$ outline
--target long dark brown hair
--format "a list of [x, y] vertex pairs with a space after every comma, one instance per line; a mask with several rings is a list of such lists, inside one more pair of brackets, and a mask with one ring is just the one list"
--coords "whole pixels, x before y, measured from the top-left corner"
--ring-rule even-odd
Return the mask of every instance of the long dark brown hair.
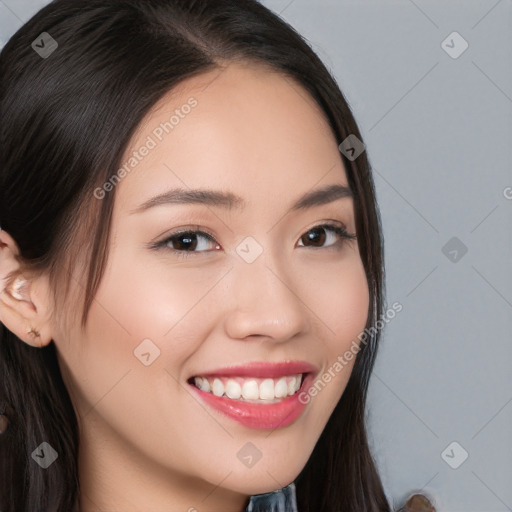
[[[55, 296], [55, 307], [65, 306], [71, 278], [83, 286], [83, 307], [75, 308], [83, 326], [106, 264], [114, 191], [98, 201], [92, 192], [117, 173], [123, 155], [140, 122], [162, 96], [186, 78], [217, 69], [233, 60], [264, 64], [303, 85], [321, 108], [340, 144], [350, 133], [363, 140], [347, 102], [330, 73], [302, 37], [287, 23], [254, 0], [53, 0], [17, 31], [0, 52], [0, 226], [17, 241], [23, 272], [48, 274]], [[0, 512], [78, 512], [80, 486], [78, 478], [78, 420], [61, 374], [53, 341], [44, 348], [30, 347], [0, 323], [0, 407], [11, 419], [10, 429], [0, 438]], [[368, 383], [377, 351], [379, 332], [375, 330], [359, 352], [348, 384], [309, 460], [296, 481], [299, 512], [386, 512], [390, 510], [367, 440], [364, 415]], [[384, 283], [383, 240], [372, 175], [365, 151], [355, 160], [341, 156], [353, 194], [359, 248], [371, 294], [366, 328], [373, 327], [383, 311]], [[48, 469], [41, 469], [30, 457], [44, 439], [60, 454]], [[43, 59], [31, 45], [45, 31], [59, 44], [51, 55]], [[83, 281], [71, 272], [81, 260], [87, 266]]]

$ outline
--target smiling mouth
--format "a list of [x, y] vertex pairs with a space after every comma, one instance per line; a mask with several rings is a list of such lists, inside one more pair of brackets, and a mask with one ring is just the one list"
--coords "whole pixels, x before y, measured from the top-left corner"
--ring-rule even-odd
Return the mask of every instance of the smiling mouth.
[[267, 404], [278, 403], [285, 399], [293, 396], [297, 394], [307, 373], [301, 373], [272, 378], [264, 378], [233, 376], [228, 377], [224, 376], [197, 376], [189, 378], [188, 383], [202, 391], [220, 397], [224, 397], [232, 400], [237, 401], [261, 404]]

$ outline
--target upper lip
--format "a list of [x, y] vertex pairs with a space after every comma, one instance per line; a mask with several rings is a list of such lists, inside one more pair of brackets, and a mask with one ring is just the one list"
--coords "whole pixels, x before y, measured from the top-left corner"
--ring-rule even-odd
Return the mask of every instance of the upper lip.
[[275, 378], [284, 376], [315, 372], [318, 370], [314, 365], [304, 361], [265, 362], [260, 362], [256, 361], [237, 365], [232, 365], [227, 367], [219, 368], [195, 374], [194, 376], [201, 376], [205, 377], [212, 376], [233, 376], [263, 378]]

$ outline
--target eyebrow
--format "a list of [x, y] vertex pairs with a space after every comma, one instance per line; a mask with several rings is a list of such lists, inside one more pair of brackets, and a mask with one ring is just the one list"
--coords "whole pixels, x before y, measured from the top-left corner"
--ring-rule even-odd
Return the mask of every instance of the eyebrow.
[[[240, 210], [245, 207], [245, 203], [244, 199], [230, 192], [216, 190], [200, 189], [173, 189], [164, 192], [146, 201], [138, 207], [130, 211], [130, 214], [143, 212], [158, 206], [173, 204], [199, 204], [231, 210], [235, 208]], [[296, 211], [305, 209], [330, 203], [343, 198], [352, 198], [353, 196], [351, 189], [345, 185], [335, 184], [318, 189], [310, 191], [302, 196], [291, 206], [290, 211]]]

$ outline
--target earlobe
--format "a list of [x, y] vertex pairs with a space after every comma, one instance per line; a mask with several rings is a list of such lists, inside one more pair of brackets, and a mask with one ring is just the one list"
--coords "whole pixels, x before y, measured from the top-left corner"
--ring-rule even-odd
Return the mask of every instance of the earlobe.
[[13, 308], [9, 306], [0, 298], [0, 321], [14, 334], [21, 340], [34, 347], [41, 348], [44, 346], [48, 345], [52, 338], [44, 331], [40, 331], [29, 323], [29, 321], [21, 315]]
[[48, 303], [39, 300], [37, 285], [42, 277], [30, 279], [21, 274], [19, 261], [16, 256], [19, 252], [14, 240], [4, 231], [0, 231], [0, 321], [21, 340], [34, 347], [42, 347], [50, 343], [52, 339], [49, 327], [48, 316]]
[[[3, 290], [0, 296], [0, 321], [21, 340], [32, 346], [40, 348], [49, 344], [52, 339], [51, 333], [49, 331], [49, 324], [46, 313], [46, 305], [39, 304], [35, 305], [33, 301], [34, 292], [30, 290], [30, 284], [18, 276], [14, 281], [15, 289], [12, 284], [9, 289]], [[23, 293], [19, 290], [26, 290]]]

